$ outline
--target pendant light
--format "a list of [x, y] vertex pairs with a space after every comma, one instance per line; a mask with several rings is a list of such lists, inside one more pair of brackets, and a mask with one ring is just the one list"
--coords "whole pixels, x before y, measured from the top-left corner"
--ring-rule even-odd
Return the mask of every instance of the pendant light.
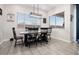
[[34, 17], [41, 18], [42, 16], [43, 15], [39, 14], [39, 4], [35, 5], [34, 3], [33, 7], [33, 11], [29, 13], [31, 14], [30, 15]]

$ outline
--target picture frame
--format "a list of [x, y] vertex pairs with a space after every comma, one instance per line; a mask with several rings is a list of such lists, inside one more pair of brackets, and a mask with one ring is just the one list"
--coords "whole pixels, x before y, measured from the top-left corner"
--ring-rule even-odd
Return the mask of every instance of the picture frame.
[[2, 15], [2, 9], [0, 7], [0, 15]]
[[46, 18], [43, 18], [43, 23], [46, 23]]
[[14, 22], [14, 16], [16, 16], [12, 13], [8, 13], [7, 16], [7, 22]]

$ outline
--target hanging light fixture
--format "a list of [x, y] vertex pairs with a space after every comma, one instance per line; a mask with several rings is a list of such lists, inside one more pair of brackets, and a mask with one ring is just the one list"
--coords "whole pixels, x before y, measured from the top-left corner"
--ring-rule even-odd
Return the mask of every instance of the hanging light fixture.
[[[41, 18], [42, 16], [43, 15], [39, 14], [39, 5], [35, 6], [34, 4], [33, 6], [33, 12], [30, 12], [30, 15], [34, 17]], [[37, 9], [37, 10], [36, 11], [36, 9]]]

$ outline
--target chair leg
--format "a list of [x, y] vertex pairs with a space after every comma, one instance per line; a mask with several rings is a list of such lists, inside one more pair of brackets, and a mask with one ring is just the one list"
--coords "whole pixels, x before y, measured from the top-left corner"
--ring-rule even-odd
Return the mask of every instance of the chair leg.
[[51, 36], [50, 39], [51, 41]]
[[36, 41], [36, 47], [37, 45], [37, 39]]
[[28, 45], [30, 49], [30, 41], [28, 44]]
[[29, 47], [30, 49], [30, 45], [29, 43]]
[[51, 40], [51, 36], [49, 36], [50, 41]]
[[15, 40], [15, 44], [14, 47], [16, 47], [17, 40], [16, 42]]
[[23, 38], [22, 40], [21, 38], [22, 42], [23, 46], [24, 46]]
[[[38, 39], [39, 43], [41, 43], [42, 46], [42, 38], [40, 38]], [[40, 41], [40, 39], [41, 39], [41, 40]]]
[[35, 43], [37, 47], [37, 39], [35, 37]]
[[42, 44], [42, 40], [40, 40], [41, 46]]

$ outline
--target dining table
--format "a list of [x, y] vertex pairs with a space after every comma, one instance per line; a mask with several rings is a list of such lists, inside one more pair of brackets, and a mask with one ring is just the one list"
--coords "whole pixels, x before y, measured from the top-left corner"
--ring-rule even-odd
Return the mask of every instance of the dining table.
[[37, 32], [33, 31], [28, 32], [30, 31], [24, 31], [19, 33], [22, 35], [24, 35], [24, 45], [27, 46], [28, 46], [27, 41], [27, 35], [32, 34], [40, 34], [41, 37], [42, 35], [42, 39], [46, 42], [48, 42], [47, 35], [46, 37], [47, 33], [48, 32], [40, 31], [35, 31]]

